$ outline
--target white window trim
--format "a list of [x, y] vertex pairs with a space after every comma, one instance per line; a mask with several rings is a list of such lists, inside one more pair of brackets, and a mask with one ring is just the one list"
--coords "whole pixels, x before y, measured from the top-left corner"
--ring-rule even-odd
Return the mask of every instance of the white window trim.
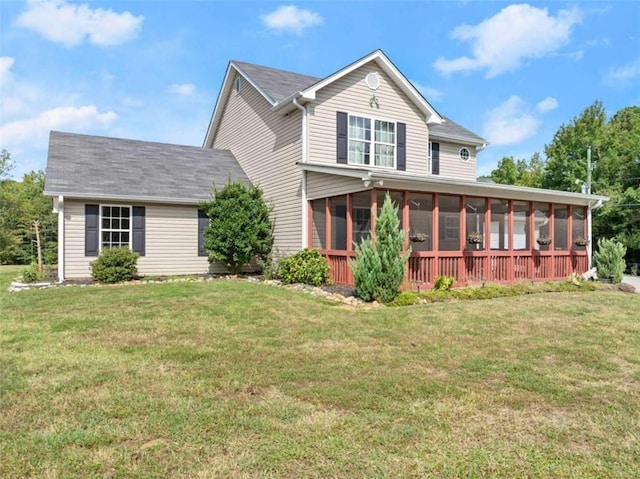
[[[131, 251], [132, 247], [133, 216], [132, 205], [106, 204], [100, 204], [99, 207], [99, 252], [102, 252], [103, 248], [103, 242], [102, 235], [103, 231], [108, 232], [117, 231], [121, 232], [128, 231], [129, 237], [128, 247]], [[115, 229], [107, 228], [103, 229], [102, 223], [103, 217], [103, 207], [110, 207], [129, 208], [129, 226], [128, 230], [122, 229]]]
[[432, 174], [432, 141], [428, 141], [428, 148], [427, 167], [427, 174], [430, 175]]
[[234, 80], [234, 92], [237, 94], [239, 94], [242, 88], [243, 84], [243, 79], [241, 75], [239, 74], [237, 74], [235, 79]]
[[[468, 163], [471, 159], [471, 152], [469, 148], [465, 147], [461, 147], [459, 150], [459, 158], [461, 162]], [[463, 150], [466, 150], [468, 154], [467, 159], [464, 159], [462, 154]]]
[[[349, 112], [347, 120], [347, 129], [348, 159], [347, 161], [349, 165], [359, 166], [363, 166], [388, 170], [397, 170], [397, 121], [373, 116], [367, 114], [353, 113]], [[352, 140], [350, 133], [350, 117], [358, 117], [368, 119], [370, 120], [371, 136], [371, 140], [369, 140], [370, 147], [369, 156], [370, 154], [369, 164], [356, 163], [351, 161], [351, 157], [349, 144]], [[393, 144], [375, 141], [375, 121], [387, 122], [394, 124], [394, 137], [396, 141]], [[392, 145], [394, 153], [393, 156], [393, 166], [381, 166], [375, 165], [375, 145], [377, 144], [388, 146]], [[354, 141], [361, 141], [366, 143], [366, 140], [362, 140], [353, 138]]]

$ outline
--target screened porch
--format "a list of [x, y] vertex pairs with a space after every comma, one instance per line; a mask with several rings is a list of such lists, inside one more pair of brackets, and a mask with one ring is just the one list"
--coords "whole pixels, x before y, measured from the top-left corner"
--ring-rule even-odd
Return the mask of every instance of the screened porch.
[[438, 275], [454, 276], [457, 285], [562, 279], [566, 278], [573, 272], [582, 273], [588, 268], [586, 206], [557, 203], [435, 193], [374, 189], [309, 201], [309, 246], [320, 250], [328, 259], [333, 280], [340, 284], [354, 284], [348, 264], [350, 259], [355, 257], [354, 246], [375, 229], [373, 210], [379, 213], [386, 194], [389, 193], [397, 207], [401, 227], [407, 234], [405, 247], [412, 250], [406, 272], [406, 287], [415, 288], [430, 285]]

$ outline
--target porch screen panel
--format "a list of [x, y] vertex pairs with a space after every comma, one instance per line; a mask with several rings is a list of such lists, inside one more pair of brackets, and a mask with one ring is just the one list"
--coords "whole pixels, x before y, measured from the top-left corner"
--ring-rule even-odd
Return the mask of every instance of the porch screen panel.
[[[541, 238], [550, 238], [550, 227], [549, 223], [550, 219], [550, 208], [548, 203], [534, 203], [534, 240], [535, 238], [534, 248], [538, 250], [542, 248], [538, 241]], [[542, 249], [549, 249], [545, 247]]]
[[[572, 235], [571, 240], [574, 249], [578, 250], [582, 250], [586, 249], [586, 243], [582, 244], [583, 240], [586, 240], [587, 235], [586, 234], [585, 227], [586, 209], [583, 207], [574, 206], [572, 209]], [[582, 240], [577, 243], [580, 244], [576, 244], [576, 240]]]
[[325, 199], [312, 200], [312, 224], [313, 228], [312, 232], [313, 236], [313, 247], [317, 249], [326, 249], [326, 218]]
[[568, 207], [565, 205], [554, 205], [554, 236], [553, 241], [554, 249], [559, 250], [568, 250]]
[[441, 195], [438, 200], [439, 212], [438, 224], [439, 248], [440, 251], [460, 251], [460, 197], [456, 196], [447, 196]]
[[433, 247], [432, 225], [433, 209], [433, 199], [432, 195], [415, 193], [409, 193], [409, 238], [412, 251], [431, 251]]
[[472, 251], [485, 249], [486, 242], [485, 239], [485, 220], [486, 204], [484, 198], [478, 198], [470, 197], [466, 199], [465, 205], [466, 213], [466, 224], [467, 250]]
[[331, 198], [330, 202], [331, 204], [331, 250], [346, 250], [347, 248], [346, 220], [347, 216], [347, 199], [346, 195]]
[[370, 236], [371, 224], [371, 195], [369, 191], [363, 192], [352, 194], [352, 237], [353, 245], [360, 244], [363, 239]]
[[379, 216], [387, 193], [389, 193], [394, 204], [394, 206], [398, 208], [398, 216], [400, 223], [400, 229], [404, 228], [403, 227], [402, 211], [403, 207], [403, 196], [401, 192], [395, 191], [391, 191], [379, 190], [377, 196], [377, 216]]
[[514, 201], [513, 206], [514, 215], [513, 234], [513, 250], [529, 250], [531, 238], [530, 239], [529, 202]]
[[500, 251], [509, 250], [508, 212], [508, 200], [502, 200], [492, 199], [490, 203], [491, 215], [491, 249]]

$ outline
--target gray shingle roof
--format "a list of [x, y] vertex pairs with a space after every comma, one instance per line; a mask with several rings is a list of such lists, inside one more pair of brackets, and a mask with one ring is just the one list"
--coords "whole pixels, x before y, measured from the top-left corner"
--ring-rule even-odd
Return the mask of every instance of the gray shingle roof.
[[63, 195], [68, 197], [142, 200], [163, 202], [196, 203], [210, 198], [214, 182], [219, 188], [230, 180], [251, 183], [231, 152], [224, 150], [207, 149], [196, 147], [76, 134], [52, 131], [50, 136], [45, 188], [45, 195]]
[[480, 144], [488, 143], [484, 139], [463, 127], [457, 123], [450, 119], [445, 117], [445, 123], [441, 124], [430, 124], [429, 129], [430, 135], [451, 139], [457, 139], [463, 141], [471, 141]]
[[[314, 77], [234, 60], [230, 62], [235, 66], [266, 94], [270, 97], [273, 103], [278, 103], [296, 93], [305, 90], [323, 79]], [[444, 124], [435, 124], [429, 125], [430, 131], [433, 135], [445, 138], [481, 144], [487, 143], [484, 139], [463, 127], [447, 117]]]
[[303, 90], [307, 88], [321, 80], [320, 78], [285, 71], [238, 61], [231, 62], [257, 85], [276, 103], [280, 102], [293, 94]]

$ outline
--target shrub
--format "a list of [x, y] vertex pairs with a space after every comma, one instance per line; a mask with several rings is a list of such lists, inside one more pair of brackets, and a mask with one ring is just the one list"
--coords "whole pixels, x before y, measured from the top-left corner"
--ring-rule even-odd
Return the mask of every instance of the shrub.
[[209, 219], [209, 224], [204, 233], [204, 247], [208, 254], [210, 262], [221, 260], [232, 274], [236, 274], [255, 257], [264, 257], [270, 252], [272, 243], [272, 224], [269, 217], [271, 212], [264, 199], [262, 190], [253, 186], [248, 187], [240, 182], [230, 182], [220, 191], [214, 190], [214, 199], [200, 204]]
[[415, 292], [411, 291], [402, 291], [394, 298], [395, 299], [388, 304], [391, 306], [408, 306], [413, 305], [418, 303], [419, 298], [419, 294]]
[[122, 248], [109, 248], [103, 249], [98, 258], [90, 264], [93, 278], [100, 282], [107, 283], [114, 283], [133, 279], [137, 272], [137, 264], [138, 254], [124, 247]]
[[455, 280], [455, 278], [442, 275], [435, 277], [433, 289], [435, 291], [449, 291]]
[[356, 258], [349, 264], [354, 277], [357, 295], [365, 301], [376, 300], [385, 303], [391, 303], [398, 294], [405, 275], [405, 266], [411, 251], [410, 247], [403, 255], [405, 239], [405, 234], [400, 228], [400, 223], [398, 217], [398, 209], [393, 203], [389, 194], [387, 194], [380, 214], [376, 221], [374, 241], [366, 237], [356, 248]]
[[305, 248], [293, 255], [286, 258], [280, 262], [280, 275], [283, 283], [287, 284], [298, 283], [308, 284], [318, 286], [326, 282], [328, 278], [329, 266], [326, 259], [318, 250]]
[[608, 278], [612, 277], [614, 283], [621, 283], [626, 265], [624, 259], [626, 252], [626, 248], [620, 243], [612, 239], [600, 238], [598, 241], [598, 251], [594, 252], [593, 261], [597, 269], [599, 278]]
[[24, 282], [29, 283], [36, 282], [45, 279], [47, 275], [45, 271], [39, 271], [36, 263], [31, 263], [28, 268], [24, 269], [22, 277]]
[[276, 251], [271, 251], [263, 257], [259, 257], [256, 262], [261, 272], [263, 279], [268, 280], [281, 279], [281, 266], [282, 258], [276, 248]]

